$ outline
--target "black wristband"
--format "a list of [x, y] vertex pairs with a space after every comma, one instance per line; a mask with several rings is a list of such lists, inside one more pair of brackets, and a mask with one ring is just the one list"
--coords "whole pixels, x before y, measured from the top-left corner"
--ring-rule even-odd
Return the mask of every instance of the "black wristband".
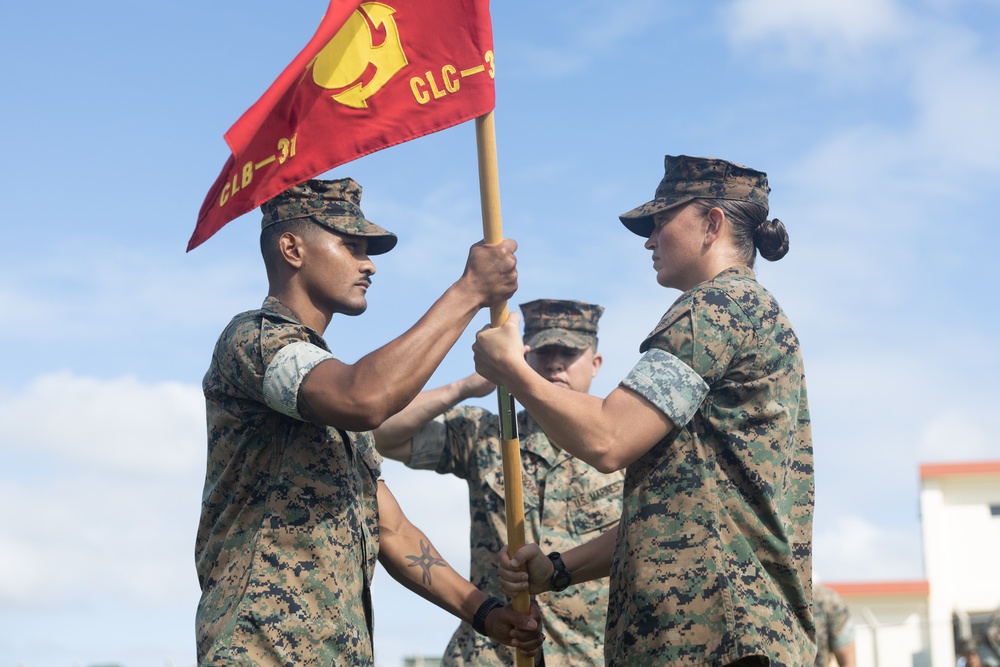
[[566, 567], [559, 552], [553, 552], [547, 555], [553, 565], [553, 572], [550, 584], [550, 587], [553, 592], [560, 592], [566, 589], [571, 584], [571, 576]]
[[488, 635], [485, 626], [485, 621], [490, 612], [496, 608], [503, 607], [504, 605], [503, 601], [493, 595], [483, 602], [476, 612], [472, 620], [472, 626], [475, 631], [482, 635]]

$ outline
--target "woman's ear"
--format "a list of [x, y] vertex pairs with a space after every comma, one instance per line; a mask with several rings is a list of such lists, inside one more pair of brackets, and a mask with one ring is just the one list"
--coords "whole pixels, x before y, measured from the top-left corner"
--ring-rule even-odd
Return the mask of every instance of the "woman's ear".
[[715, 243], [721, 236], [725, 227], [728, 223], [724, 211], [718, 207], [712, 207], [706, 214], [705, 245], [709, 246]]

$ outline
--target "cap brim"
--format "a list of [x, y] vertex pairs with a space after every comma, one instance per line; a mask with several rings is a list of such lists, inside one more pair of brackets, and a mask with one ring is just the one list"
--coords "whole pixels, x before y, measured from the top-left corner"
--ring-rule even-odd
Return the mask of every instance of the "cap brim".
[[689, 196], [676, 199], [655, 199], [646, 203], [619, 216], [621, 223], [630, 231], [644, 238], [649, 238], [655, 226], [653, 219], [654, 215], [689, 202], [696, 198]]
[[385, 233], [375, 235], [363, 234], [359, 235], [366, 238], [368, 242], [367, 254], [370, 256], [383, 254], [388, 252], [394, 248], [398, 242], [398, 238], [395, 234], [383, 231]]
[[360, 220], [363, 224], [363, 229], [343, 233], [364, 237], [368, 242], [367, 254], [370, 256], [384, 254], [395, 248], [399, 237], [364, 217]]
[[533, 334], [525, 338], [524, 344], [534, 349], [550, 346], [558, 346], [576, 350], [583, 350], [593, 345], [595, 339], [593, 335], [565, 329], [549, 328]]
[[398, 237], [394, 234], [365, 218], [360, 219], [360, 227], [357, 219], [350, 219], [350, 224], [342, 226], [338, 224], [339, 218], [323, 218], [315, 216], [308, 216], [317, 224], [341, 234], [365, 238], [368, 242], [367, 252], [369, 256], [383, 254], [393, 249], [398, 241]]

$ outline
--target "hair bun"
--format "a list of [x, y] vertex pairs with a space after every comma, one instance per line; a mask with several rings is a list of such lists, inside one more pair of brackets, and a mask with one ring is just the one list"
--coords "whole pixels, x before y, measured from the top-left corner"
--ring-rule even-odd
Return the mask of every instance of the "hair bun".
[[754, 229], [754, 244], [763, 258], [769, 261], [776, 261], [785, 256], [789, 248], [789, 238], [784, 224], [779, 219], [775, 218], [771, 220], [764, 220]]

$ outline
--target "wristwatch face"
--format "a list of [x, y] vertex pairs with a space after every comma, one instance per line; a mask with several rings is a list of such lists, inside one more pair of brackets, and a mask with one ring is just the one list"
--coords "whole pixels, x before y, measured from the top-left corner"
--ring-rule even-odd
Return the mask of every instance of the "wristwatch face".
[[561, 591], [569, 586], [571, 579], [569, 572], [565, 570], [558, 570], [553, 574], [552, 583], [552, 589], [557, 592]]

